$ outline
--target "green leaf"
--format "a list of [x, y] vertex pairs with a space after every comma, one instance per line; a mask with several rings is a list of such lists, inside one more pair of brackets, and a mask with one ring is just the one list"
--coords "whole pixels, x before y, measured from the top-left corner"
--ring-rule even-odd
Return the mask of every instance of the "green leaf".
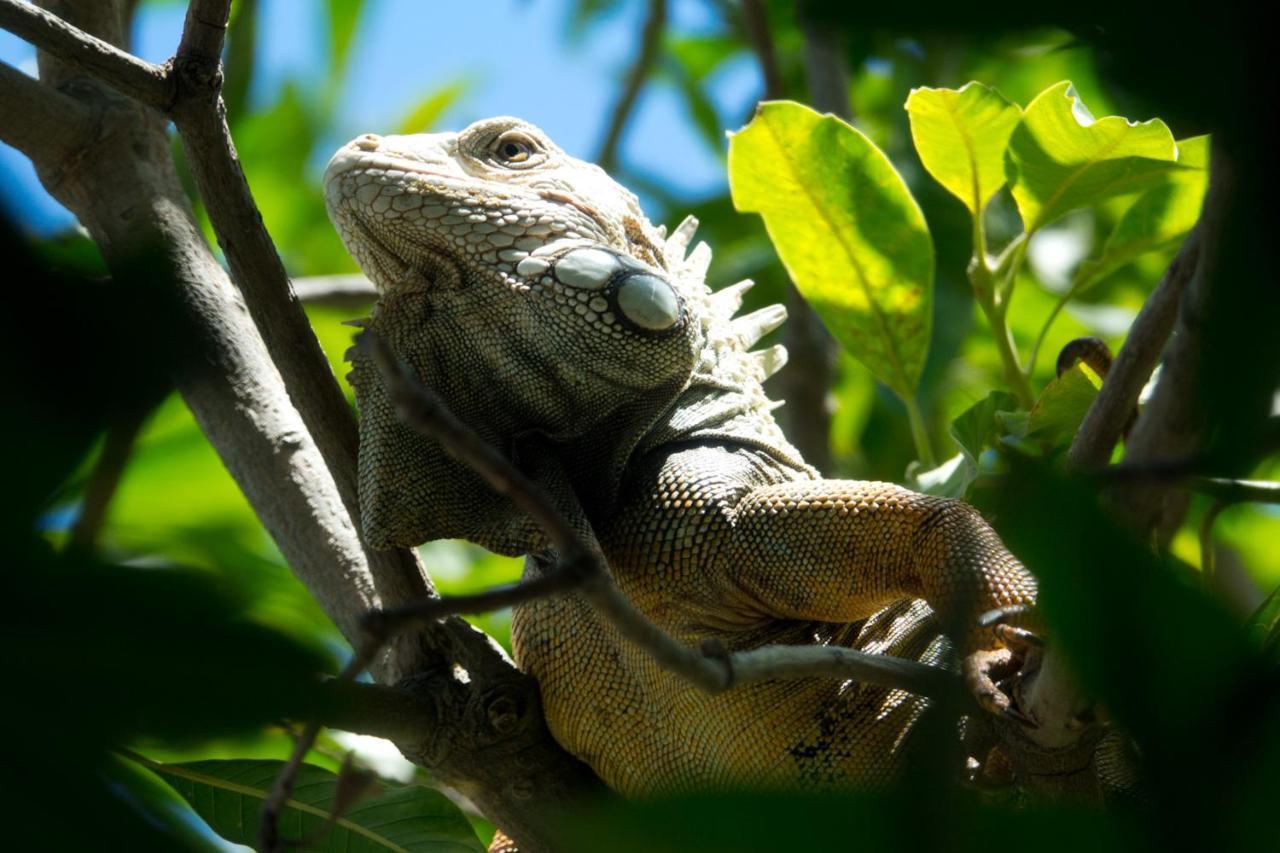
[[1038, 440], [1050, 446], [1061, 446], [1071, 441], [1102, 384], [1101, 377], [1081, 361], [1048, 384], [1028, 414], [1026, 437]]
[[397, 133], [402, 134], [414, 134], [428, 131], [436, 125], [442, 115], [471, 89], [471, 82], [466, 79], [458, 79], [444, 85], [430, 93], [411, 109], [401, 121]]
[[1107, 199], [1144, 190], [1161, 181], [1168, 172], [1177, 169], [1177, 148], [1168, 127], [1158, 119], [1134, 124], [1118, 115], [1095, 120], [1068, 82], [1064, 81], [1042, 92], [1024, 110], [1023, 119], [1010, 138], [1005, 164], [1012, 192], [1027, 233], [1034, 232], [1072, 210], [1091, 206]]
[[1021, 118], [1021, 109], [996, 91], [975, 81], [958, 90], [926, 88], [913, 89], [904, 105], [909, 115], [912, 138], [925, 169], [944, 187], [963, 202], [973, 215], [979, 215], [992, 196], [1005, 184], [1004, 155], [1010, 137]]
[[729, 173], [733, 202], [739, 211], [761, 213], [774, 246], [797, 287], [822, 318], [838, 342], [903, 398], [913, 395], [922, 370], [929, 342], [934, 261], [933, 244], [920, 209], [887, 157], [866, 136], [833, 115], [823, 115], [795, 102], [764, 102], [751, 122], [730, 138]]
[[969, 407], [950, 424], [949, 433], [960, 448], [960, 453], [933, 469], [914, 474], [913, 478], [919, 491], [939, 496], [963, 498], [979, 472], [979, 458], [984, 450], [993, 445], [1001, 432], [1003, 421], [996, 414], [1014, 412], [1019, 406], [1013, 395], [1003, 391], [992, 391], [982, 400]]
[[[327, 834], [307, 845], [309, 850], [348, 851], [422, 851], [426, 853], [482, 853], [483, 849], [462, 812], [442, 794], [430, 788], [412, 785], [391, 788], [381, 795], [359, 800], [335, 820]], [[247, 760], [205, 761], [186, 764], [162, 764], [132, 756], [167, 781], [216, 832], [230, 842], [256, 844], [262, 804], [284, 762]], [[338, 774], [304, 763], [298, 774], [291, 798], [283, 809], [279, 826], [282, 835], [293, 839], [308, 839], [334, 817], [330, 811], [339, 782]]]
[[1080, 264], [1072, 290], [1073, 295], [1077, 295], [1146, 253], [1176, 246], [1195, 224], [1199, 217], [1207, 184], [1208, 136], [1200, 136], [1178, 142], [1179, 164], [1185, 168], [1168, 174], [1166, 181], [1143, 194], [1127, 209], [1109, 236], [1099, 258]]

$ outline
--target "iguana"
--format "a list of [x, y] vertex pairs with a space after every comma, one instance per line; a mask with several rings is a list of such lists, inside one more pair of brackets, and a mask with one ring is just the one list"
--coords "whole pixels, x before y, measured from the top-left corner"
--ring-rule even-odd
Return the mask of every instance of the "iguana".
[[[327, 209], [346, 246], [381, 294], [368, 324], [461, 419], [543, 484], [563, 511], [597, 536], [619, 587], [651, 620], [690, 645], [713, 638], [732, 651], [769, 643], [838, 644], [940, 664], [948, 650], [938, 625], [994, 608], [1033, 602], [1036, 582], [972, 507], [883, 483], [822, 479], [784, 438], [761, 384], [786, 361], [783, 348], [750, 349], [786, 317], [777, 305], [735, 319], [749, 281], [712, 292], [704, 282], [711, 255], [704, 243], [688, 250], [696, 222], [688, 218], [668, 237], [645, 218], [635, 197], [597, 167], [568, 156], [534, 126], [506, 117], [480, 121], [458, 133], [358, 137], [335, 154], [325, 175]], [[516, 608], [511, 638], [518, 664], [538, 680], [551, 732], [565, 748], [588, 763], [608, 785], [627, 797], [730, 784], [867, 785], [887, 780], [902, 761], [926, 700], [895, 689], [824, 679], [764, 682], [712, 696], [662, 670], [579, 597], [571, 594]], [[528, 554], [526, 573], [553, 563], [541, 534], [526, 517], [435, 444], [399, 422], [375, 367], [356, 352], [353, 380], [360, 412], [360, 498], [365, 532], [376, 546], [412, 546], [436, 538], [464, 538], [504, 555]], [[957, 640], [967, 650], [999, 646], [993, 635], [977, 628]], [[1002, 697], [987, 695], [989, 707], [1003, 707]]]

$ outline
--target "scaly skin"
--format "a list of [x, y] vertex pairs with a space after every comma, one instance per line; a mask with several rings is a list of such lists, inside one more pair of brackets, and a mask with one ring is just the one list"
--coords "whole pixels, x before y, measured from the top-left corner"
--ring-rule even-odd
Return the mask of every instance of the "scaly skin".
[[[760, 383], [784, 362], [782, 350], [747, 351], [784, 316], [776, 307], [734, 321], [744, 285], [711, 294], [703, 282], [710, 253], [701, 245], [685, 255], [692, 225], [683, 225], [670, 239], [647, 223], [633, 196], [595, 167], [570, 158], [530, 125], [506, 117], [478, 123], [459, 134], [359, 138], [336, 154], [325, 179], [330, 213], [347, 246], [382, 292], [370, 323], [460, 417], [544, 483], [561, 509], [597, 534], [621, 590], [653, 621], [688, 644], [715, 638], [732, 651], [773, 643], [834, 643], [937, 663], [946, 651], [934, 615], [970, 621], [980, 611], [1034, 600], [1034, 581], [974, 510], [959, 502], [920, 495], [886, 483], [821, 480], [782, 436]], [[900, 765], [925, 701], [900, 691], [823, 679], [755, 684], [710, 696], [659, 668], [575, 595], [535, 602], [515, 610], [512, 639], [518, 663], [538, 679], [552, 733], [614, 788], [629, 797], [730, 783], [861, 785], [882, 782]], [[398, 422], [373, 367], [357, 360], [354, 379], [361, 411], [361, 497], [366, 533], [374, 543], [410, 546], [431, 538], [464, 537], [505, 554], [531, 554], [528, 572], [551, 562], [540, 533], [519, 513], [431, 443]], [[977, 630], [960, 640], [967, 651], [996, 642]]]

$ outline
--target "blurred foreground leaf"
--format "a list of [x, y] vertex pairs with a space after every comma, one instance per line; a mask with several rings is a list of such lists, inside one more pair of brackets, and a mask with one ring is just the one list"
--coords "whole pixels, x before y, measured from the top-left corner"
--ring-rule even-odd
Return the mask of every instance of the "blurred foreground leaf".
[[974, 798], [937, 799], [905, 786], [880, 794], [801, 794], [793, 791], [698, 793], [676, 799], [623, 803], [572, 816], [562, 827], [564, 840], [556, 849], [576, 853], [597, 853], [606, 839], [611, 853], [774, 853], [778, 851], [863, 850], [911, 850], [944, 853], [990, 853], [990, 839], [1003, 836], [1035, 840], [1035, 850], [1104, 853], [1134, 850], [1135, 837], [1126, 820], [1094, 811], [1034, 808], [1019, 811], [982, 807]]
[[1280, 666], [1280, 588], [1278, 588], [1263, 602], [1251, 616], [1248, 623], [1248, 630], [1250, 637], [1262, 651], [1267, 660], [1274, 666]]

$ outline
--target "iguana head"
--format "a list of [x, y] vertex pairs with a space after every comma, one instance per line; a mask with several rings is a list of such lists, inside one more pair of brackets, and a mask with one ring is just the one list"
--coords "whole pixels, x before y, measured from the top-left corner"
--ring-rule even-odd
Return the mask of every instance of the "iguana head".
[[[359, 137], [336, 152], [325, 174], [325, 193], [330, 216], [350, 252], [381, 292], [369, 324], [466, 423], [521, 464], [541, 464], [530, 455], [559, 456], [584, 505], [611, 502], [627, 458], [644, 435], [688, 385], [705, 347], [708, 306], [704, 261], [684, 257], [691, 226], [664, 241], [664, 233], [647, 222], [634, 196], [598, 168], [565, 155], [539, 129], [511, 117], [476, 122], [460, 133]], [[522, 517], [430, 442], [398, 422], [374, 369], [357, 358], [353, 376], [361, 411], [361, 498], [366, 532], [376, 544], [412, 545], [430, 538], [464, 537], [508, 553], [526, 550], [531, 533]]]

